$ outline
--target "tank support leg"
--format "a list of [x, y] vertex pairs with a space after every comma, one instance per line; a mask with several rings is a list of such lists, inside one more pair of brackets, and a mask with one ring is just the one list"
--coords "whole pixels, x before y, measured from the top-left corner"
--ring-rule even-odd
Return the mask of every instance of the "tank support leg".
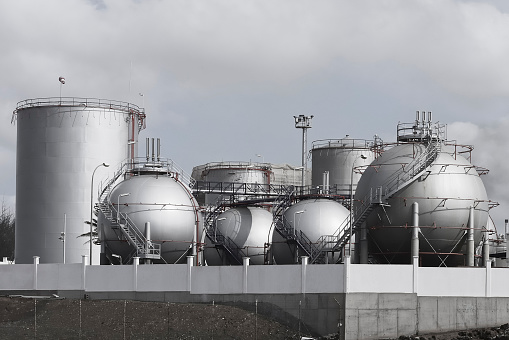
[[467, 235], [467, 257], [466, 266], [473, 267], [474, 265], [474, 253], [475, 249], [474, 244], [474, 207], [470, 207]]
[[482, 266], [486, 267], [487, 265], [487, 261], [490, 261], [490, 256], [489, 237], [489, 232], [487, 228], [486, 227], [484, 234], [483, 253], [483, 259], [482, 257], [483, 262]]
[[412, 229], [411, 250], [411, 261], [413, 261], [416, 257], [418, 260], [419, 254], [419, 230], [420, 232], [419, 223], [419, 207], [417, 202], [412, 203], [412, 223], [413, 227]]

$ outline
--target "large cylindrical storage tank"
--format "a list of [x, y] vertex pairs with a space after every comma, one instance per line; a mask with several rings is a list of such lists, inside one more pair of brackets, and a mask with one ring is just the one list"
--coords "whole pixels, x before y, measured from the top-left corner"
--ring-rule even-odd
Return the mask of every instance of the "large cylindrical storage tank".
[[[418, 203], [418, 214], [420, 229], [419, 241], [420, 247], [420, 264], [425, 265], [465, 265], [465, 256], [460, 255], [466, 253], [466, 236], [471, 207], [473, 207], [474, 244], [478, 245], [488, 221], [488, 202], [485, 187], [474, 166], [466, 159], [455, 151], [454, 147], [442, 145], [441, 150], [434, 161], [421, 176], [392, 195], [383, 206], [377, 206], [368, 216], [366, 220], [370, 253], [376, 261], [386, 263], [411, 263], [410, 255], [412, 232], [412, 208], [414, 202]], [[377, 158], [365, 172], [359, 182], [355, 198], [355, 206], [366, 200], [371, 190], [375, 191], [377, 187], [384, 187], [388, 180], [404, 169], [419, 155], [423, 152], [426, 146], [420, 143], [405, 143], [393, 147]]]
[[[273, 230], [272, 221], [272, 214], [264, 208], [256, 207], [236, 207], [228, 210], [219, 215], [216, 220], [216, 228], [222, 235], [231, 239], [239, 248], [245, 256], [250, 257], [250, 264], [264, 264], [266, 246], [272, 239]], [[225, 259], [224, 254], [215, 254], [221, 250], [214, 247], [207, 247], [205, 258], [208, 265], [214, 265], [225, 264], [223, 259]]]
[[[321, 199], [311, 199], [303, 200], [289, 207], [283, 214], [283, 219], [287, 224], [295, 229], [296, 233], [302, 231], [310, 241], [316, 243], [323, 235], [334, 235], [338, 229], [345, 221], [349, 215], [349, 211], [344, 206], [337, 202], [332, 200], [320, 198]], [[288, 244], [284, 238], [276, 231], [273, 234], [271, 249], [273, 260], [276, 264], [287, 264], [296, 263], [299, 256], [307, 255], [297, 250], [294, 244]], [[328, 262], [332, 263], [340, 254], [336, 254], [335, 258], [330, 258]]]
[[[266, 185], [270, 184], [271, 174], [270, 166], [266, 163], [230, 162], [220, 162], [216, 163], [208, 163], [204, 165], [193, 167], [192, 177], [198, 182], [221, 183], [231, 183], [240, 184], [245, 183]], [[200, 204], [214, 205], [219, 197], [219, 194], [205, 194], [204, 198], [199, 198]], [[237, 198], [243, 200], [242, 196], [238, 195]], [[227, 188], [227, 184], [222, 186]]]
[[329, 192], [346, 197], [350, 197], [350, 189], [354, 193], [361, 175], [360, 171], [355, 171], [353, 167], [360, 167], [368, 165], [375, 159], [374, 142], [360, 139], [343, 138], [345, 139], [325, 140], [314, 141], [312, 147], [312, 184], [313, 188], [319, 188], [323, 189], [324, 183], [324, 173], [328, 172], [328, 182]]
[[[197, 202], [183, 183], [172, 177], [157, 173], [134, 176], [129, 176], [113, 188], [107, 200], [122, 214], [126, 214], [133, 223], [135, 227], [153, 243], [161, 245], [161, 255], [164, 260], [154, 262], [185, 263], [187, 255], [192, 255], [192, 249], [195, 242], [200, 240], [201, 232], [198, 224]], [[124, 262], [129, 262], [135, 248], [130, 244], [111, 220], [101, 213], [97, 222], [103, 233], [101, 242], [104, 242], [109, 256], [113, 254], [120, 256]], [[146, 227], [148, 221], [150, 225], [150, 230], [148, 238]]]
[[[16, 263], [33, 263], [33, 256], [40, 256], [40, 263], [62, 263], [64, 259], [63, 243], [59, 239], [65, 227], [65, 263], [77, 263], [82, 261], [82, 255], [89, 255], [90, 249], [86, 238], [78, 238], [79, 235], [89, 232], [90, 226], [84, 222], [90, 221], [91, 207], [91, 193], [95, 202], [99, 183], [109, 172], [100, 165], [104, 162], [115, 166], [127, 158], [135, 144], [144, 114], [137, 106], [121, 102], [93, 99], [71, 98], [50, 98], [46, 99], [25, 100], [19, 103], [16, 110], [17, 126], [16, 214]], [[95, 264], [99, 264], [99, 247], [94, 246], [92, 257]], [[92, 191], [92, 177], [96, 169], [94, 187]]]

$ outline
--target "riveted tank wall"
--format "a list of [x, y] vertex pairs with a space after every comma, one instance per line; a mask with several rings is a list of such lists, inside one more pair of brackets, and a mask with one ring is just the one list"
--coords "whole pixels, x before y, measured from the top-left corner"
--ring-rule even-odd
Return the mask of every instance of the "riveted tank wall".
[[[465, 234], [469, 221], [470, 207], [474, 207], [474, 240], [477, 245], [482, 237], [482, 229], [486, 227], [488, 220], [488, 206], [486, 190], [476, 170], [464, 157], [455, 153], [452, 147], [442, 146], [441, 152], [425, 173], [409, 185], [394, 194], [388, 201], [386, 206], [377, 208], [371, 212], [366, 221], [366, 225], [369, 231], [370, 253], [381, 262], [402, 263], [410, 263], [410, 250], [411, 228], [404, 228], [412, 225], [412, 204], [416, 201], [419, 205], [419, 213], [421, 264], [426, 265], [440, 265], [443, 259], [447, 265], [464, 265], [464, 257], [447, 253], [465, 253]], [[378, 157], [365, 172], [359, 182], [355, 198], [355, 205], [364, 199], [369, 192], [384, 184], [389, 178], [406, 164], [410, 163], [415, 155], [423, 150], [424, 145], [419, 143], [399, 144]], [[427, 254], [435, 252], [441, 256]]]
[[313, 188], [322, 187], [324, 183], [323, 178], [323, 173], [328, 172], [329, 180], [328, 184], [330, 189], [334, 194], [341, 195], [346, 197], [350, 197], [350, 186], [353, 186], [352, 190], [354, 194], [361, 175], [359, 171], [353, 171], [353, 168], [368, 165], [375, 159], [375, 154], [372, 147], [374, 143], [364, 140], [352, 139], [329, 140], [322, 140], [313, 142], [312, 155], [312, 184]]
[[[115, 207], [119, 206], [119, 211], [128, 215], [140, 232], [146, 235], [146, 222], [150, 222], [150, 239], [152, 243], [161, 244], [161, 255], [167, 263], [185, 263], [187, 255], [191, 255], [191, 251], [195, 237], [195, 233], [201, 234], [196, 224], [197, 218], [197, 203], [190, 193], [182, 183], [168, 176], [154, 174], [129, 177], [114, 187], [108, 199]], [[104, 242], [111, 253], [120, 255], [125, 262], [134, 249], [120, 234], [119, 230], [112, 227], [111, 222], [101, 213], [98, 222], [103, 231]]]
[[[317, 242], [321, 236], [328, 235], [333, 235], [349, 216], [349, 211], [341, 204], [332, 200], [326, 199], [307, 199], [294, 204], [285, 211], [283, 217], [286, 223], [293, 227], [297, 234], [300, 230], [308, 237], [311, 242]], [[299, 253], [293, 244], [288, 244], [284, 238], [276, 231], [273, 235], [273, 241], [271, 247], [272, 255], [276, 264], [285, 264], [296, 263], [298, 257], [306, 254]], [[328, 260], [331, 264], [335, 259], [331, 259]]]
[[[59, 238], [64, 229], [64, 215], [66, 218], [65, 263], [77, 263], [82, 261], [82, 255], [89, 255], [89, 245], [86, 238], [78, 238], [79, 235], [89, 232], [89, 225], [84, 223], [90, 219], [91, 191], [92, 173], [97, 166], [105, 162], [115, 166], [128, 157], [128, 139], [137, 140], [138, 131], [138, 116], [132, 113], [131, 108], [138, 110], [136, 106], [125, 103], [76, 98], [52, 98], [20, 102], [16, 111], [17, 137], [16, 204], [16, 263], [33, 263], [33, 256], [40, 256], [40, 263], [63, 263], [63, 245]], [[96, 172], [93, 193], [94, 201], [97, 193], [97, 185], [108, 173], [107, 169], [99, 167]], [[93, 255], [93, 263], [99, 264], [99, 247], [94, 246]]]

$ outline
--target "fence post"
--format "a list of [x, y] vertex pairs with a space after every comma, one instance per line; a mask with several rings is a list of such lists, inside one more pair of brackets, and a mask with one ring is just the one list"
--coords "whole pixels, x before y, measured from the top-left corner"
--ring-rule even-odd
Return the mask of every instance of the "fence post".
[[139, 263], [139, 257], [133, 257], [133, 291], [136, 292], [137, 290], [137, 275]]
[[250, 259], [249, 257], [243, 257], [243, 293], [247, 293], [248, 289], [248, 270]]
[[191, 294], [192, 282], [192, 272], [193, 262], [194, 256], [187, 256], [187, 270], [188, 268], [187, 275], [187, 289]]
[[36, 290], [37, 290], [38, 282], [37, 284], [38, 276], [38, 268], [40, 257], [38, 256], [33, 256], [33, 262], [34, 266], [33, 270], [33, 289]]
[[86, 270], [88, 263], [88, 255], [82, 255], [82, 277], [81, 288], [84, 292], [86, 289]]

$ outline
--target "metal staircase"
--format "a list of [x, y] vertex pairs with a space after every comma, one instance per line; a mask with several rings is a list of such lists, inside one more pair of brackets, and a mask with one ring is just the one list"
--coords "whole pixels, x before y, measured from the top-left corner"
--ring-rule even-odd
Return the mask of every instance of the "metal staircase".
[[[317, 245], [318, 252], [315, 256], [310, 258], [310, 263], [323, 263], [327, 252], [342, 252], [350, 238], [352, 233], [358, 229], [374, 209], [379, 206], [388, 205], [388, 200], [399, 191], [412, 183], [425, 173], [427, 169], [436, 159], [441, 149], [441, 142], [438, 140], [430, 140], [426, 146], [417, 144], [421, 147], [421, 153], [408, 164], [392, 174], [381, 186], [375, 188], [371, 188], [369, 193], [360, 201], [360, 205], [352, 208], [352, 212], [344, 221], [337, 230], [334, 235], [324, 235], [318, 240]], [[353, 218], [352, 224], [350, 226], [350, 218]]]
[[225, 209], [226, 202], [221, 195], [216, 202], [216, 203], [206, 215], [204, 222], [205, 230], [208, 237], [216, 247], [222, 249], [238, 264], [243, 265], [243, 257], [246, 257], [246, 255], [236, 243], [229, 237], [224, 236], [217, 228], [216, 224], [217, 218]]
[[295, 192], [293, 187], [292, 190], [288, 191], [284, 194], [279, 196], [275, 201], [273, 207], [273, 223], [277, 232], [286, 240], [294, 243], [310, 258], [316, 257], [319, 251], [314, 242], [311, 241], [302, 230], [297, 231], [284, 220], [283, 214], [286, 209], [291, 206]]
[[129, 257], [124, 260], [127, 264], [133, 256], [137, 256], [141, 259], [153, 259], [157, 260], [161, 259], [161, 245], [152, 243], [151, 241], [146, 239], [145, 235], [137, 228], [134, 222], [130, 219], [128, 215], [117, 210], [111, 202], [109, 198], [113, 187], [117, 180], [125, 173], [126, 163], [124, 163], [114, 175], [106, 184], [100, 193], [99, 198], [99, 202], [96, 206], [96, 209], [100, 210], [114, 231], [118, 230], [120, 234], [116, 233], [119, 239], [125, 239], [130, 245], [134, 247], [134, 250]]

